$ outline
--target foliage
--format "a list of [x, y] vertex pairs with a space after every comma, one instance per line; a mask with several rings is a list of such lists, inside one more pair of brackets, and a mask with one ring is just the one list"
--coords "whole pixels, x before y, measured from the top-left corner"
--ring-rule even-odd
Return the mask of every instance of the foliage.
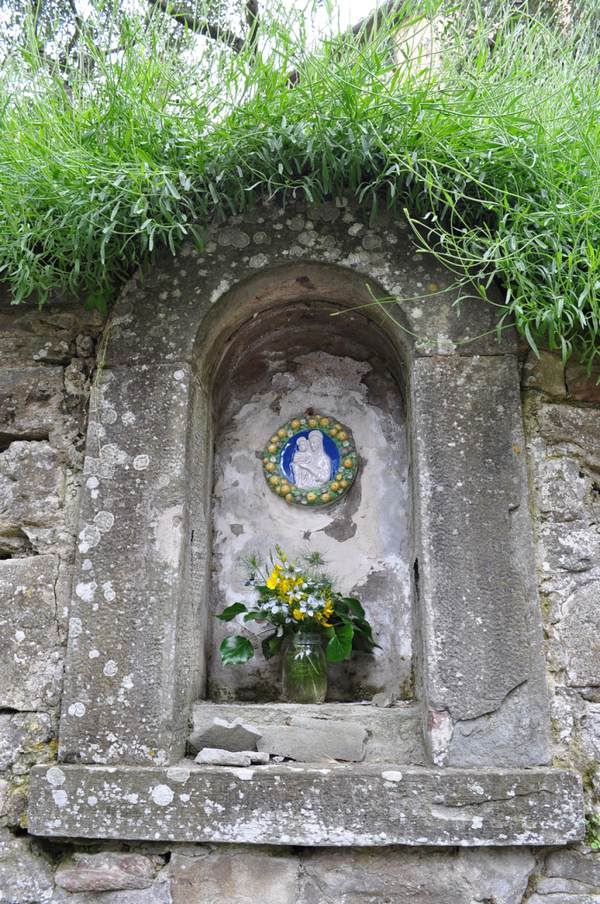
[[[257, 598], [250, 610], [244, 603], [234, 602], [217, 616], [226, 623], [243, 614], [243, 622], [254, 621], [271, 625], [274, 629], [262, 639], [262, 653], [269, 660], [280, 651], [286, 638], [298, 632], [321, 633], [327, 641], [326, 654], [328, 661], [337, 662], [347, 659], [354, 648], [370, 654], [376, 646], [363, 608], [357, 599], [344, 596], [333, 589], [331, 582], [322, 572], [323, 561], [317, 552], [305, 557], [302, 565], [288, 559], [278, 546], [275, 558], [272, 553], [270, 572], [261, 565], [255, 556], [250, 562], [250, 574], [246, 585], [255, 591]], [[255, 653], [249, 640], [238, 634], [224, 639], [220, 647], [221, 660], [226, 664], [246, 663]]]
[[600, 851], [600, 813], [591, 812], [586, 817], [586, 831], [585, 842], [591, 849]]
[[134, 268], [147, 265], [157, 247], [175, 248], [188, 236], [201, 243], [203, 226], [212, 215], [242, 211], [257, 195], [313, 201], [350, 194], [368, 211], [407, 209], [419, 245], [430, 249], [462, 278], [473, 277], [478, 292], [487, 301], [493, 281], [503, 288], [502, 314], [513, 318], [533, 348], [542, 340], [568, 357], [575, 349], [589, 365], [599, 355], [600, 217], [600, 57], [595, 0], [581, 4], [577, 19], [567, 26], [501, 5], [490, 19], [481, 0], [454, 6], [405, 1], [404, 19], [434, 38], [431, 53], [398, 27], [399, 16], [379, 18], [377, 27], [356, 30], [315, 42], [300, 11], [286, 12], [272, 3], [263, 9], [253, 42], [242, 41], [236, 53], [228, 43], [192, 37], [188, 29], [174, 41], [172, 18], [119, 11], [116, 48], [82, 25], [77, 55], [54, 66], [34, 41], [20, 42], [6, 58], [0, 79], [0, 271], [18, 303], [34, 293], [41, 303], [53, 289], [83, 295], [89, 304], [103, 307]]

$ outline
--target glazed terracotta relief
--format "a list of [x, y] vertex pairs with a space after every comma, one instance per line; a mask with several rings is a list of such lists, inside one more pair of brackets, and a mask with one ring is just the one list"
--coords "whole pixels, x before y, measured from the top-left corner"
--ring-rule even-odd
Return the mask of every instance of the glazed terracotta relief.
[[317, 506], [330, 504], [345, 494], [352, 485], [358, 471], [358, 457], [351, 430], [332, 416], [314, 413], [295, 416], [276, 430], [270, 438], [263, 453], [262, 460], [265, 477], [271, 489], [290, 504]]

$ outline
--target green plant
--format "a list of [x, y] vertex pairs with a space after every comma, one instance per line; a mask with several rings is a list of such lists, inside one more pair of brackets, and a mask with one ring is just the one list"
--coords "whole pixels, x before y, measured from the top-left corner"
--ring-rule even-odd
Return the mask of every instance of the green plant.
[[[303, 564], [290, 560], [278, 546], [275, 555], [270, 555], [271, 568], [265, 568], [254, 556], [249, 562], [249, 575], [246, 585], [255, 592], [256, 598], [250, 609], [245, 603], [237, 602], [230, 605], [216, 617], [227, 623], [242, 614], [244, 622], [253, 621], [270, 625], [274, 628], [262, 641], [262, 653], [267, 660], [279, 653], [285, 640], [297, 633], [320, 633], [327, 640], [326, 655], [328, 661], [335, 662], [346, 660], [354, 649], [370, 653], [378, 645], [373, 641], [372, 631], [361, 604], [357, 599], [345, 596], [334, 590], [330, 580], [322, 571], [323, 560], [317, 552], [304, 557]], [[223, 640], [220, 647], [221, 660], [226, 664], [245, 663], [254, 656], [254, 648], [249, 639], [241, 635], [230, 635]]]
[[[173, 21], [156, 10], [151, 16], [120, 11], [113, 19], [114, 44], [98, 38], [97, 27], [82, 28], [78, 54], [53, 65], [28, 35], [6, 55], [0, 76], [0, 273], [17, 303], [34, 294], [42, 303], [52, 291], [71, 292], [97, 308], [105, 306], [134, 267], [147, 267], [157, 247], [175, 249], [187, 237], [201, 243], [204, 226], [212, 216], [240, 212], [261, 194], [285, 202], [294, 196], [310, 201], [350, 194], [369, 213], [384, 207], [409, 215], [417, 242], [465, 279], [473, 279], [482, 301], [495, 303], [489, 292], [492, 282], [502, 287], [501, 317], [514, 320], [534, 350], [541, 341], [560, 351], [565, 362], [574, 351], [589, 365], [600, 355], [598, 290], [600, 286], [600, 43], [593, 4], [581, 3], [577, 20], [569, 24], [530, 16], [522, 5], [496, 4], [492, 15], [479, 0], [455, 7], [449, 2], [406, 0], [402, 14], [379, 17], [377, 27], [330, 36], [314, 44], [301, 9], [287, 10], [270, 1], [261, 11], [256, 42], [241, 42], [235, 53], [227, 42], [193, 41], [189, 30], [174, 38]], [[433, 52], [425, 54], [397, 28], [400, 21], [414, 33], [433, 31]], [[105, 17], [107, 4], [94, 0]]]
[[600, 850], [600, 813], [593, 812], [586, 815], [586, 830], [585, 843], [593, 850]]

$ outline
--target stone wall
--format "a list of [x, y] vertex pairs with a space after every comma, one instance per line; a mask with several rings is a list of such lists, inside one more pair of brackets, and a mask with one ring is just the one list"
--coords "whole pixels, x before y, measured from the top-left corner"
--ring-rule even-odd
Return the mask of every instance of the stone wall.
[[[402, 904], [409, 901], [440, 904], [600, 904], [600, 855], [582, 845], [569, 849], [453, 849], [399, 848], [351, 850], [243, 847], [222, 845], [83, 844], [40, 841], [27, 834], [28, 771], [34, 763], [51, 763], [56, 757], [58, 707], [82, 464], [81, 449], [102, 319], [79, 308], [55, 302], [43, 309], [0, 307], [0, 649], [0, 904], [93, 904], [207, 904], [215, 902], [282, 904]], [[539, 361], [529, 356], [522, 372], [534, 519], [552, 704], [555, 764], [575, 767], [583, 774], [589, 809], [600, 802], [600, 482], [600, 393], [575, 364], [565, 370], [556, 357], [545, 352]]]

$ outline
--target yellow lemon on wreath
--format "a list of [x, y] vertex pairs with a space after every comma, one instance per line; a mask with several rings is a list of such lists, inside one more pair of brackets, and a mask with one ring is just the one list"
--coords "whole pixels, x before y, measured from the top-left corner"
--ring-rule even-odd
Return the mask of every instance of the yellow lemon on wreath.
[[309, 426], [312, 427], [316, 427], [318, 422], [317, 421], [315, 418], [309, 418], [308, 423]]
[[281, 486], [281, 493], [285, 495], [285, 494], [289, 493], [290, 489], [290, 487], [287, 483], [283, 483]]
[[328, 426], [328, 425], [330, 422], [329, 418], [325, 417], [322, 417], [320, 420], [320, 425], [323, 426]]
[[277, 450], [277, 445], [272, 443], [268, 445], [268, 452], [272, 454], [276, 452]]
[[341, 486], [344, 488], [348, 487], [349, 483], [349, 481], [345, 479], [342, 479], [340, 482]]
[[321, 494], [321, 501], [324, 502], [328, 502], [332, 499], [330, 493], [326, 492], [326, 493]]
[[282, 428], [278, 430], [278, 436], [282, 438], [286, 436], [286, 431]]
[[309, 492], [306, 497], [308, 502], [314, 502], [317, 498], [315, 493], [313, 492]]
[[271, 436], [270, 443], [273, 444], [277, 444], [279, 440], [279, 437], [277, 436], [273, 436], [272, 438]]
[[349, 457], [344, 459], [343, 464], [345, 468], [350, 468], [353, 466], [353, 462], [352, 458], [349, 458]]
[[275, 469], [275, 464], [272, 462], [267, 462], [265, 465], [265, 469], [270, 472], [274, 471]]
[[331, 491], [336, 492], [339, 490], [339, 483], [336, 481], [335, 481], [331, 483], [330, 487]]
[[269, 481], [273, 486], [277, 485], [280, 481], [280, 477], [276, 475], [272, 475], [269, 479]]
[[294, 498], [292, 493], [287, 493], [287, 495], [285, 497], [286, 502], [290, 503], [294, 501], [293, 500]]
[[297, 429], [300, 427], [300, 421], [297, 419], [295, 419], [291, 421], [291, 424], [292, 428]]
[[348, 434], [344, 431], [340, 431], [337, 438], [341, 441], [343, 441], [347, 439], [348, 438]]
[[342, 473], [337, 473], [336, 476], [336, 480], [341, 482], [343, 475]]

